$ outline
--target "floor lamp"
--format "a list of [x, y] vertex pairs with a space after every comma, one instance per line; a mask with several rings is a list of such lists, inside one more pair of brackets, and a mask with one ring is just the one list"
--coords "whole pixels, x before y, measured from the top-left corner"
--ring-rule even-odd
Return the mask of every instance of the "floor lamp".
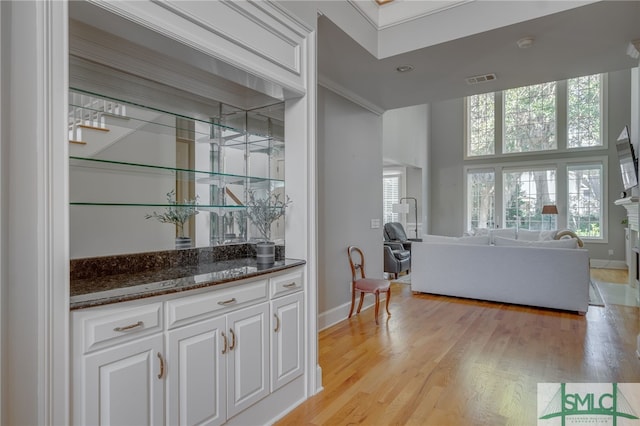
[[415, 212], [415, 238], [418, 239], [418, 233], [417, 210], [417, 199], [414, 197], [403, 197], [399, 199], [399, 204], [395, 204], [391, 207], [394, 213], [400, 213], [407, 214], [409, 211], [409, 205], [401, 203], [404, 200], [411, 200], [414, 202]]
[[[557, 205], [544, 205], [542, 209], [542, 215], [554, 215], [558, 215]], [[550, 230], [552, 229], [551, 220], [551, 216], [549, 218], [549, 226]]]

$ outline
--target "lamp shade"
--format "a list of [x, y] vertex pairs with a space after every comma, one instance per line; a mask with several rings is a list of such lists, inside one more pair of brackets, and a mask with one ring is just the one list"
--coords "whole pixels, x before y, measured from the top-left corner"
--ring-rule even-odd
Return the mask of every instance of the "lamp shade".
[[399, 204], [394, 204], [392, 205], [392, 209], [393, 213], [402, 213], [406, 214], [409, 213], [409, 204], [405, 203], [397, 203]]
[[542, 209], [542, 214], [550, 214], [557, 215], [558, 213], [557, 206], [555, 205], [544, 205]]

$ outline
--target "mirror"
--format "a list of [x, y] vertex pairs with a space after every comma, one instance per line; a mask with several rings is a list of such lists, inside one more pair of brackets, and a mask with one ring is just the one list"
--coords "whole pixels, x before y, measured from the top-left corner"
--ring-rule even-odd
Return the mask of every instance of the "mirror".
[[[69, 117], [70, 253], [72, 259], [99, 256], [156, 251], [257, 241], [266, 238], [248, 217], [247, 210], [251, 198], [262, 200], [284, 200], [284, 104], [280, 103], [252, 110], [244, 110], [220, 103], [211, 104], [204, 120], [201, 114], [186, 115], [169, 112], [169, 108], [151, 107], [73, 88], [69, 94]], [[268, 239], [284, 245], [284, 216], [270, 224]]]

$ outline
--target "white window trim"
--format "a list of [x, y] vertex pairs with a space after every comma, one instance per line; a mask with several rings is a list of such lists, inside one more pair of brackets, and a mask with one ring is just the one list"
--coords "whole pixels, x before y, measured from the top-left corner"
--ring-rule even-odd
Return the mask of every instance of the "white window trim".
[[467, 176], [469, 171], [493, 171], [495, 175], [495, 210], [496, 214], [495, 221], [497, 227], [502, 229], [504, 221], [502, 215], [504, 211], [503, 188], [502, 176], [504, 171], [550, 166], [556, 167], [556, 205], [562, 214], [558, 215], [557, 222], [558, 229], [563, 229], [567, 227], [567, 201], [568, 197], [567, 178], [567, 166], [574, 165], [600, 164], [602, 168], [602, 177], [601, 181], [602, 189], [602, 209], [601, 213], [602, 227], [602, 238], [582, 238], [590, 244], [608, 244], [608, 236], [608, 155], [595, 155], [572, 158], [545, 158], [538, 160], [511, 162], [496, 162], [473, 165], [464, 165], [463, 170], [463, 187], [464, 193], [463, 210], [463, 221], [465, 228], [469, 222], [468, 207], [468, 185]]
[[493, 159], [497, 160], [517, 157], [536, 156], [551, 156], [566, 153], [601, 151], [607, 151], [609, 146], [608, 135], [608, 74], [600, 74], [601, 82], [601, 135], [602, 145], [593, 147], [567, 148], [567, 126], [568, 118], [567, 95], [567, 80], [557, 81], [556, 94], [556, 128], [557, 148], [553, 150], [548, 150], [519, 153], [504, 153], [504, 142], [503, 95], [502, 91], [495, 92], [495, 100], [494, 125], [495, 131], [494, 154], [472, 156], [468, 156], [469, 143], [468, 138], [469, 122], [467, 97], [464, 98], [464, 155], [463, 160], [468, 161]]

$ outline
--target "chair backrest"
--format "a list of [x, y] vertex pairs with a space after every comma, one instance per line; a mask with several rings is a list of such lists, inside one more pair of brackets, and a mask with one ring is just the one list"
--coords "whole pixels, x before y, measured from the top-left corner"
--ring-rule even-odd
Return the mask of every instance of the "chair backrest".
[[398, 222], [390, 222], [384, 224], [384, 236], [387, 241], [397, 241], [404, 242], [408, 241], [408, 239], [402, 224]]
[[366, 278], [364, 265], [365, 261], [363, 252], [360, 248], [353, 246], [349, 246], [347, 251], [352, 274], [352, 282], [354, 282], [361, 278]]

